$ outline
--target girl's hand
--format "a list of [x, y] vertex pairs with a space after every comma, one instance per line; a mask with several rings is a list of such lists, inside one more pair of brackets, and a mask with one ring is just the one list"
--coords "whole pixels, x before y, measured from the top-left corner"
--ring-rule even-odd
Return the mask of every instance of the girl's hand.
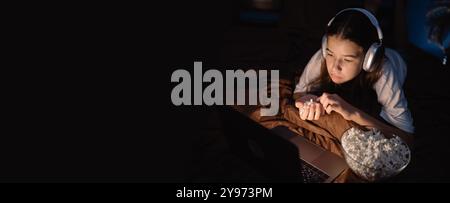
[[348, 120], [352, 120], [352, 117], [356, 114], [358, 110], [350, 104], [348, 103], [338, 95], [336, 94], [332, 94], [324, 93], [318, 98], [319, 102], [323, 105], [323, 107], [328, 115], [329, 114], [333, 111], [337, 112], [338, 113], [343, 116], [344, 119]]
[[325, 110], [321, 104], [316, 102], [318, 98], [317, 96], [309, 94], [308, 94], [304, 96], [303, 96], [296, 100], [295, 105], [299, 110], [299, 114], [301, 119], [304, 120], [318, 120], [321, 116], [325, 114]]

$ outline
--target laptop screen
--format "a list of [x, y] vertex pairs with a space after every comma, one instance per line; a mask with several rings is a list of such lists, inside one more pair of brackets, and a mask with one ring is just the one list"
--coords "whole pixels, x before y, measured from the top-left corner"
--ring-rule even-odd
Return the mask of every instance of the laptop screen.
[[219, 106], [218, 110], [220, 114], [224, 132], [231, 150], [234, 154], [245, 161], [256, 170], [257, 170], [263, 174], [272, 182], [300, 182], [303, 180], [300, 172], [301, 163], [297, 146], [280, 136], [275, 134], [270, 130], [266, 128], [230, 107], [226, 106]]

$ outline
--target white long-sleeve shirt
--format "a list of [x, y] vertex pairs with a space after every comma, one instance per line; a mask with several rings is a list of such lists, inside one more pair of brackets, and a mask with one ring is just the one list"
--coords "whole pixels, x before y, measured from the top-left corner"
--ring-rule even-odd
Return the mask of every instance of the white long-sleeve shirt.
[[[399, 54], [392, 49], [386, 48], [385, 51], [385, 58], [382, 70], [382, 74], [379, 79], [374, 85], [373, 87], [376, 92], [378, 98], [378, 102], [382, 105], [380, 116], [389, 123], [409, 133], [414, 133], [413, 119], [408, 108], [407, 100], [402, 89], [407, 73], [407, 66]], [[303, 93], [312, 91], [307, 85], [320, 76], [320, 70], [323, 59], [321, 50], [319, 50], [313, 56], [305, 68], [295, 89], [294, 93], [301, 92]]]

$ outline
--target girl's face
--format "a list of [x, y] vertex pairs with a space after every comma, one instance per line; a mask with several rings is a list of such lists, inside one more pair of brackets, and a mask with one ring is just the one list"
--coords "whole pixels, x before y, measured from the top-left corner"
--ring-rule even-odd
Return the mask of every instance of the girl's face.
[[357, 76], [361, 72], [362, 68], [362, 63], [364, 59], [363, 48], [355, 43], [349, 40], [340, 38], [339, 36], [333, 35], [327, 37], [327, 46], [326, 55], [325, 59], [328, 73], [332, 81], [337, 84], [341, 84], [351, 80]]

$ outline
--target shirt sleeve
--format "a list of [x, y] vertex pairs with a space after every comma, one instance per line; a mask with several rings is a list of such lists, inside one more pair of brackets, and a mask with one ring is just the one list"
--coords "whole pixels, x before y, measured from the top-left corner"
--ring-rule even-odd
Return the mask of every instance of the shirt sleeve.
[[295, 88], [294, 93], [296, 93], [303, 92], [301, 93], [312, 91], [308, 88], [308, 84], [318, 77], [320, 76], [320, 70], [323, 58], [321, 53], [321, 49], [315, 53], [306, 66], [300, 78], [298, 83]]
[[389, 123], [408, 133], [414, 133], [413, 119], [409, 110], [406, 97], [402, 88], [406, 75], [406, 65], [398, 53], [390, 49], [386, 49], [386, 59], [383, 66], [382, 73], [379, 79], [374, 85], [374, 89], [376, 90], [378, 101], [382, 106], [380, 116]]

